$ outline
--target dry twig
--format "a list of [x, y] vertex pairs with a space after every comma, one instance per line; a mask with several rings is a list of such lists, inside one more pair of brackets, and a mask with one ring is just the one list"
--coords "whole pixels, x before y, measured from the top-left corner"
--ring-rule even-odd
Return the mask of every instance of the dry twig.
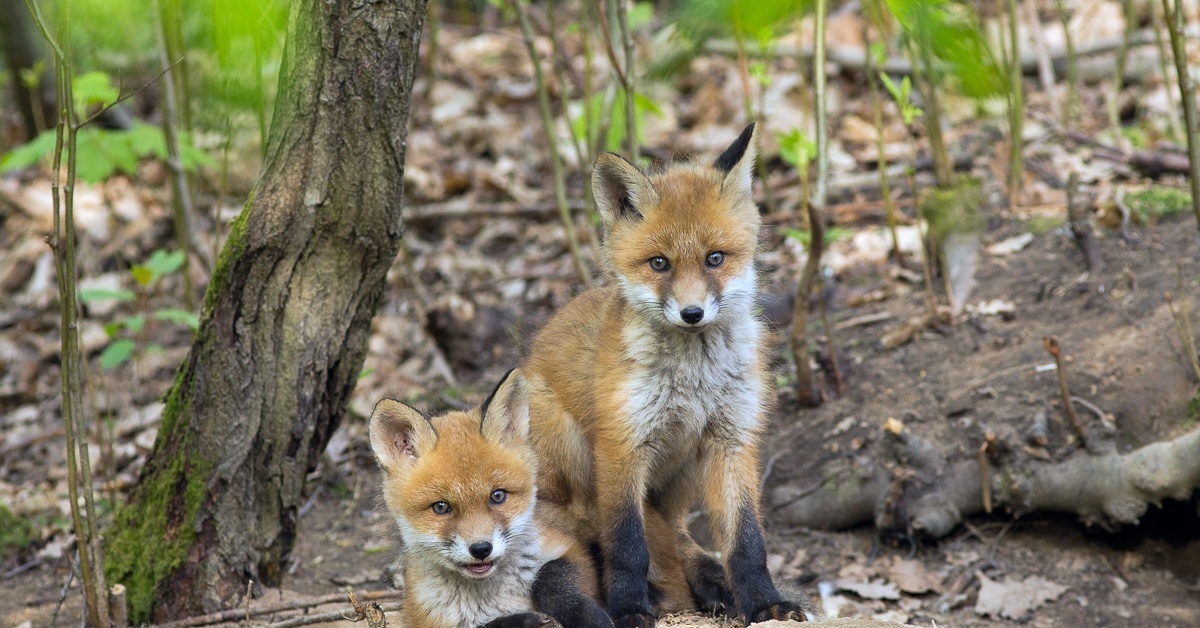
[[1067, 383], [1063, 364], [1061, 348], [1057, 340], [1050, 336], [1045, 336], [1043, 340], [1044, 346], [1054, 359], [1056, 364], [1056, 372], [1061, 396], [1066, 414], [1073, 429], [1083, 444], [1087, 442], [1086, 435], [1077, 417]]

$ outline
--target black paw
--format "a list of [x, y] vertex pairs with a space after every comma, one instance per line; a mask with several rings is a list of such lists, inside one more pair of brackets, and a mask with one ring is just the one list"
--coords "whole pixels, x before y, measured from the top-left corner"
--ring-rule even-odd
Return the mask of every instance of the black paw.
[[735, 604], [733, 593], [729, 587], [724, 568], [715, 558], [706, 553], [697, 556], [686, 570], [685, 576], [694, 601], [700, 611], [709, 614], [720, 614], [728, 616], [734, 614]]
[[481, 628], [563, 628], [560, 624], [551, 617], [538, 613], [523, 613], [501, 617], [491, 621]]
[[655, 624], [655, 619], [652, 615], [643, 613], [628, 613], [613, 618], [613, 622], [614, 628], [654, 628]]
[[762, 609], [753, 614], [753, 619], [747, 623], [758, 623], [773, 620], [787, 621], [789, 620], [803, 622], [807, 621], [805, 613], [798, 605], [787, 602], [779, 602]]

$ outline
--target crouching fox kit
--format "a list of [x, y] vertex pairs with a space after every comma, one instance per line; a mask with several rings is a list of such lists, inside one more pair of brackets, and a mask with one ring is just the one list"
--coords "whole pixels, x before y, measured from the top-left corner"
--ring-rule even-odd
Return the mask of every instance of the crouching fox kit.
[[[756, 274], [754, 262], [761, 219], [751, 193], [757, 138], [752, 124], [712, 165], [680, 165], [651, 176], [614, 154], [602, 154], [594, 166], [593, 188], [604, 228], [603, 252], [616, 281], [580, 295], [554, 316], [535, 340], [524, 368], [530, 387], [533, 444], [539, 454], [539, 497], [564, 505], [600, 544], [608, 610], [617, 628], [654, 626], [651, 598], [673, 600], [673, 606], [695, 603], [705, 610], [734, 609], [749, 623], [775, 619], [805, 619], [801, 609], [779, 595], [769, 576], [759, 512], [759, 437], [768, 400], [763, 359], [763, 331], [755, 313]], [[704, 505], [725, 564], [724, 568], [690, 539], [685, 516], [697, 500]]]
[[586, 551], [558, 526], [567, 521], [549, 504], [539, 504], [535, 483], [537, 458], [529, 440], [528, 385], [519, 371], [510, 372], [479, 409], [429, 418], [416, 409], [389, 399], [378, 402], [370, 421], [370, 441], [374, 453], [385, 474], [383, 494], [387, 506], [399, 526], [405, 553], [405, 621], [410, 628], [534, 628], [554, 623], [543, 612], [567, 627], [611, 628], [612, 622], [593, 598], [596, 591], [596, 571]]

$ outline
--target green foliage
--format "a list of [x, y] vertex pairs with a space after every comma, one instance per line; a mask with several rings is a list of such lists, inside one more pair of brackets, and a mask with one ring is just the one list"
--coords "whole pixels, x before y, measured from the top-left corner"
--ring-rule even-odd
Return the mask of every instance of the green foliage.
[[794, 128], [784, 133], [778, 133], [777, 138], [781, 158], [787, 163], [800, 170], [805, 177], [810, 163], [816, 158], [817, 152], [815, 139], [807, 137], [799, 128]]
[[898, 106], [903, 119], [906, 126], [911, 126], [916, 117], [924, 114], [923, 110], [912, 102], [912, 84], [909, 76], [903, 76], [901, 82], [898, 86], [890, 76], [880, 71], [879, 76], [886, 89]]
[[[853, 236], [854, 232], [851, 230], [835, 227], [829, 227], [824, 230], [824, 241], [826, 245], [841, 240], [846, 239]], [[781, 231], [785, 237], [795, 240], [808, 247], [811, 240], [811, 233], [805, 230], [790, 228], [783, 228]]]
[[635, 31], [644, 26], [649, 25], [653, 18], [653, 4], [650, 2], [635, 2], [630, 8], [627, 13], [627, 18], [628, 26], [630, 31]]
[[19, 517], [4, 505], [0, 503], [0, 559], [4, 559], [30, 546], [34, 540], [33, 522], [26, 518]]
[[1042, 215], [1034, 215], [1026, 222], [1025, 229], [1036, 236], [1043, 235], [1061, 227], [1065, 223], [1062, 219], [1057, 217]]
[[689, 0], [682, 3], [677, 16], [680, 31], [697, 41], [710, 37], [735, 35], [759, 40], [761, 34], [783, 26], [790, 26], [796, 19], [813, 10], [816, 3], [812, 0]]
[[[1005, 88], [1004, 76], [994, 58], [974, 18], [966, 5], [953, 3], [948, 0], [887, 0], [887, 6], [900, 25], [905, 37], [943, 66], [958, 82], [969, 97], [981, 98], [1001, 93]], [[939, 78], [935, 76], [932, 83], [940, 84]]]
[[1177, 188], [1162, 186], [1156, 186], [1133, 192], [1127, 193], [1124, 198], [1125, 203], [1143, 222], [1152, 223], [1164, 217], [1171, 217], [1191, 210], [1191, 197], [1189, 193]]
[[[130, 272], [139, 289], [139, 293], [126, 290], [92, 289], [80, 290], [79, 301], [85, 304], [103, 301], [131, 302], [136, 300], [140, 306], [144, 306], [145, 299], [139, 299], [139, 294], [143, 297], [152, 290], [162, 278], [179, 271], [185, 260], [185, 253], [181, 251], [169, 252], [161, 249], [153, 252], [145, 263], [134, 265]], [[106, 371], [115, 369], [133, 358], [139, 351], [146, 352], [152, 351], [155, 345], [140, 343], [146, 320], [145, 308], [139, 307], [139, 312], [107, 323], [104, 328], [110, 342], [100, 353], [100, 367]], [[199, 329], [199, 317], [195, 313], [176, 308], [163, 308], [148, 312], [151, 319], [185, 327], [194, 333]]]
[[[89, 124], [77, 132], [76, 166], [78, 179], [88, 183], [98, 183], [118, 172], [135, 175], [139, 159], [150, 157], [167, 159], [166, 144], [162, 129], [140, 122], [135, 122], [133, 127], [126, 131], [106, 129]], [[31, 166], [51, 157], [55, 146], [56, 130], [48, 129], [30, 142], [9, 151], [0, 158], [0, 174]], [[184, 169], [190, 172], [201, 166], [210, 166], [215, 162], [205, 153], [194, 146], [186, 133], [180, 133], [181, 158]], [[76, 102], [103, 102], [88, 99], [109, 96], [93, 84], [89, 87], [91, 96], [83, 100], [76, 92]], [[87, 83], [95, 83], [92, 78]]]
[[982, 183], [977, 179], [963, 176], [951, 187], [947, 189], [930, 188], [925, 190], [920, 200], [919, 210], [929, 227], [929, 233], [940, 241], [950, 234], [979, 233], [983, 228], [984, 219], [980, 210], [983, 203]]
[[1186, 415], [1188, 420], [1193, 424], [1200, 422], [1200, 389], [1198, 389], [1188, 402], [1186, 409]]
[[[608, 120], [607, 133], [602, 144], [603, 150], [618, 152], [624, 143], [626, 133], [625, 106], [611, 106], [604, 92], [597, 92], [583, 102], [583, 107], [591, 107], [591, 120]], [[643, 130], [646, 115], [662, 116], [662, 110], [659, 104], [641, 92], [635, 92], [634, 102], [635, 120], [635, 127], [640, 145], [644, 143]], [[585, 111], [581, 109], [579, 113], [570, 120], [572, 133], [579, 138], [585, 137], [587, 131]], [[615, 98], [612, 102], [623, 103], [625, 99], [624, 89], [618, 89]]]

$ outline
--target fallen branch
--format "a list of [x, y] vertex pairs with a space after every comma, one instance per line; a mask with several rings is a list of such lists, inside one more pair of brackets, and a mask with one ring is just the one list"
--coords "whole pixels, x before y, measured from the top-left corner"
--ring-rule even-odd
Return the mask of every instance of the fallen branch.
[[[336, 593], [289, 602], [246, 609], [232, 609], [179, 620], [159, 625], [155, 628], [189, 628], [242, 620], [249, 617], [257, 617], [286, 611], [301, 610], [346, 601], [347, 593]], [[404, 591], [375, 591], [359, 594], [360, 599], [368, 601], [385, 600], [403, 597]]]
[[1039, 119], [1064, 138], [1094, 149], [1094, 156], [1107, 160], [1126, 164], [1148, 177], [1157, 178], [1165, 174], [1189, 174], [1189, 162], [1187, 156], [1171, 152], [1136, 150], [1128, 151], [1103, 143], [1089, 135], [1064, 128], [1043, 114], [1031, 110], [1030, 114]]
[[386, 625], [374, 623], [382, 620], [382, 613], [390, 611], [400, 611], [403, 603], [391, 603], [382, 605], [372, 604], [374, 611], [378, 611], [381, 616], [377, 619], [367, 612], [354, 609], [302, 616], [267, 625], [266, 628], [291, 628], [328, 622], [345, 621], [357, 622], [367, 620], [369, 626]]
[[[906, 429], [885, 434], [884, 451], [874, 457], [837, 458], [824, 469], [823, 479], [813, 487], [779, 486], [770, 495], [779, 524], [824, 529], [840, 529], [874, 520], [877, 526], [940, 539], [967, 516], [984, 512], [981, 467], [976, 457], [950, 462], [928, 442]], [[1092, 454], [1082, 451], [1062, 462], [1048, 462], [1018, 453], [1021, 449], [1008, 445], [1009, 456], [999, 465], [992, 459], [989, 482], [993, 508], [1004, 508], [1014, 515], [1042, 511], [1076, 514], [1086, 524], [1114, 530], [1118, 525], [1136, 525], [1150, 504], [1159, 505], [1164, 498], [1186, 500], [1200, 484], [1200, 428], [1172, 440], [1151, 444], [1129, 453]], [[899, 499], [888, 499], [894, 481], [902, 482], [906, 487]], [[887, 467], [899, 461], [902, 467], [897, 481]]]

